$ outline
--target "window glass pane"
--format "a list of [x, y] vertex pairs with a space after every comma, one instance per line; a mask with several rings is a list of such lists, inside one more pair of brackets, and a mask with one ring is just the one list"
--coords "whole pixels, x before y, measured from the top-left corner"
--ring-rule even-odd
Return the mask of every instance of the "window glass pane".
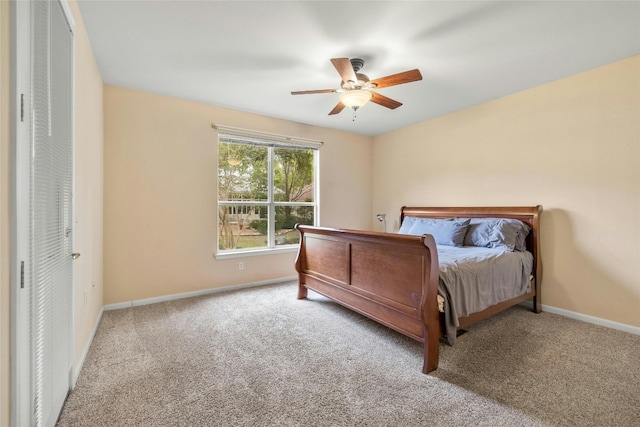
[[268, 225], [268, 206], [263, 206], [220, 205], [219, 208], [218, 228], [219, 232], [218, 243], [220, 250], [229, 250], [267, 247]]
[[317, 150], [301, 147], [264, 145], [256, 144], [254, 140], [242, 141], [222, 135], [218, 142], [219, 157], [218, 170], [218, 251], [228, 253], [251, 249], [268, 249], [283, 245], [295, 245], [299, 243], [299, 233], [293, 228], [296, 223], [314, 225], [317, 202], [315, 198], [315, 186], [317, 162]]
[[296, 223], [307, 225], [314, 225], [314, 206], [275, 206], [275, 241], [276, 245], [295, 244], [299, 244], [299, 233], [294, 227]]
[[274, 153], [274, 200], [280, 202], [284, 201], [295, 202], [314, 202], [314, 151], [302, 149], [285, 149], [275, 148]]
[[223, 143], [219, 143], [218, 186], [218, 200], [223, 201], [268, 201], [268, 147]]

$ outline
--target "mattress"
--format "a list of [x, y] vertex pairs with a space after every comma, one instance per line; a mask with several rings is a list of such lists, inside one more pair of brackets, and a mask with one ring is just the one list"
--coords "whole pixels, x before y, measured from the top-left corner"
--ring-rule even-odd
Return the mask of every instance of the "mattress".
[[439, 268], [440, 272], [438, 291], [445, 317], [445, 328], [447, 339], [452, 346], [455, 342], [456, 330], [459, 325], [458, 319], [483, 310], [488, 307], [524, 294], [530, 290], [533, 256], [530, 252], [509, 251], [498, 249], [479, 247], [457, 247], [438, 245]]

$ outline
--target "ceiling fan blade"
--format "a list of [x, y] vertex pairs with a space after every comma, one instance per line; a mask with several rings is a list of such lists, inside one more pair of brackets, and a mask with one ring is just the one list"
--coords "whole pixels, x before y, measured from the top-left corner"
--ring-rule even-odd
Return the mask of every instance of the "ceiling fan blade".
[[341, 102], [339, 102], [333, 109], [329, 114], [330, 115], [334, 115], [340, 113], [345, 107], [343, 103]]
[[372, 94], [371, 102], [373, 102], [388, 108], [393, 109], [400, 107], [403, 104], [399, 102], [385, 96], [379, 94], [375, 92], [371, 92]]
[[377, 88], [382, 88], [402, 84], [422, 80], [422, 75], [418, 69], [411, 70], [373, 80], [371, 83], [375, 84]]
[[292, 91], [291, 94], [293, 95], [310, 94], [329, 93], [334, 93], [338, 91], [335, 89], [323, 89], [321, 90], [316, 90], [296, 91]]
[[358, 80], [354, 71], [351, 63], [349, 58], [334, 58], [330, 60], [340, 75], [343, 81], [346, 82], [350, 81], [357, 82]]

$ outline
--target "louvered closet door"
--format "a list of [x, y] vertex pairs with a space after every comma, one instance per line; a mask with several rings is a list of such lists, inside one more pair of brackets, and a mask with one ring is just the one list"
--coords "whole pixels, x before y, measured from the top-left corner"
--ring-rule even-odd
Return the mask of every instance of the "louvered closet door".
[[32, 59], [33, 73], [32, 88], [33, 148], [31, 187], [32, 221], [32, 293], [31, 297], [33, 357], [34, 424], [40, 426], [54, 426], [69, 389], [71, 360], [70, 352], [72, 267], [71, 263], [72, 239], [71, 197], [72, 193], [72, 35], [60, 4], [56, 1], [36, 1], [32, 3], [33, 17]]

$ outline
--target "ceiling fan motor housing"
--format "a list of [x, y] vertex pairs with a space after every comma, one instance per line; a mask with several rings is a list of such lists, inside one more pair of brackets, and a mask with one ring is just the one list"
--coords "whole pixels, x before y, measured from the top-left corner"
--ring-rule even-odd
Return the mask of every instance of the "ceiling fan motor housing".
[[356, 73], [361, 69], [363, 68], [364, 64], [364, 60], [360, 58], [351, 58], [350, 61], [354, 71]]
[[346, 82], [342, 81], [341, 85], [342, 89], [347, 90], [353, 90], [370, 89], [375, 87], [375, 85], [370, 83], [369, 77], [365, 75], [360, 73], [356, 73], [357, 82], [350, 81]]

